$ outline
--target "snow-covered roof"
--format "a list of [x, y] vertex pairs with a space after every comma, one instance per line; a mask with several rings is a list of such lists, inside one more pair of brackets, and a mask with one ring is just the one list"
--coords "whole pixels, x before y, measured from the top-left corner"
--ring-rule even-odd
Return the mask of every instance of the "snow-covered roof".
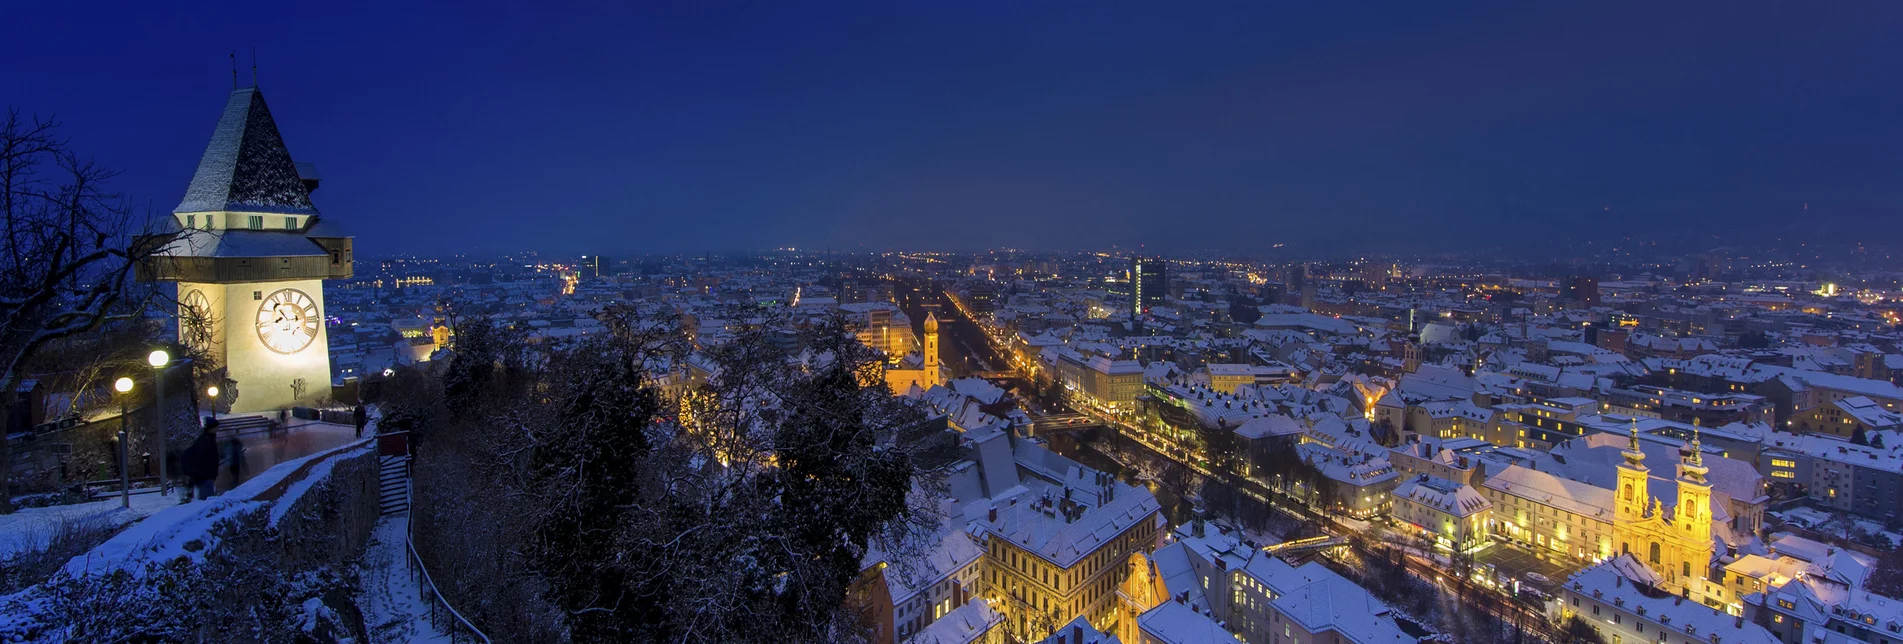
[[972, 601], [945, 614], [907, 639], [908, 644], [968, 644], [978, 641], [1003, 622], [1003, 615], [992, 609], [986, 601]]
[[1106, 542], [1160, 511], [1156, 498], [1147, 489], [1112, 481], [1115, 490], [1111, 499], [1099, 507], [1089, 508], [1073, 520], [1068, 521], [1058, 513], [1048, 513], [1035, 503], [1020, 503], [999, 509], [998, 520], [989, 527], [992, 534], [1003, 538], [1064, 568], [1068, 568]]
[[[1630, 565], [1615, 565], [1616, 560], [1586, 568], [1575, 575], [1565, 584], [1566, 590], [1611, 604], [1618, 600], [1617, 609], [1637, 615], [1698, 641], [1720, 641], [1730, 644], [1776, 644], [1781, 641], [1774, 634], [1753, 622], [1727, 614], [1723, 611], [1667, 593], [1641, 591], [1633, 582], [1643, 583], [1658, 576], [1648, 570], [1638, 576], [1649, 578], [1633, 580], [1630, 575], [1639, 572]], [[1631, 559], [1628, 554], [1619, 559]]]
[[1383, 642], [1417, 642], [1418, 638], [1410, 636], [1402, 630], [1392, 616], [1390, 608], [1361, 587], [1337, 575], [1321, 579], [1299, 587], [1274, 599], [1272, 603], [1278, 612], [1301, 625], [1307, 631], [1317, 634], [1332, 632], [1338, 634], [1341, 640], [1363, 644]]
[[1138, 625], [1145, 636], [1144, 641], [1152, 641], [1170, 644], [1201, 644], [1212, 642], [1234, 641], [1235, 637], [1210, 616], [1175, 601], [1166, 601], [1137, 617]]
[[275, 231], [264, 230], [229, 229], [217, 231], [194, 231], [176, 236], [158, 254], [177, 257], [276, 257], [327, 256], [328, 252], [300, 231], [292, 230]]
[[1610, 522], [1613, 517], [1614, 491], [1524, 467], [1515, 465], [1491, 477], [1483, 483], [1484, 487], [1567, 511], [1573, 514], [1596, 520]]
[[1492, 503], [1471, 486], [1428, 475], [1422, 474], [1398, 484], [1393, 493], [1394, 498], [1405, 499], [1455, 517], [1463, 518], [1486, 511], [1492, 507]]
[[185, 194], [175, 213], [217, 212], [225, 211], [305, 215], [318, 215], [306, 188], [259, 90], [253, 86], [232, 92]]

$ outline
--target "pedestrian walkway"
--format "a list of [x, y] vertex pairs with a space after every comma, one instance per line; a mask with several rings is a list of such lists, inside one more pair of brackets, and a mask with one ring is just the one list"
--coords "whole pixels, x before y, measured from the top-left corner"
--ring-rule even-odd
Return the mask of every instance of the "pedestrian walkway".
[[229, 491], [258, 474], [282, 462], [293, 460], [340, 446], [357, 439], [355, 426], [313, 421], [294, 424], [284, 430], [241, 432], [236, 437], [244, 447], [241, 466], [234, 474], [231, 456], [224, 444], [231, 437], [224, 432], [220, 432], [220, 451], [221, 465], [216, 485], [218, 492]]
[[414, 642], [426, 644], [452, 642], [449, 637], [435, 629], [428, 618], [429, 605], [408, 566], [406, 539], [409, 518], [406, 511], [382, 517], [378, 522], [360, 563], [361, 588], [356, 604], [362, 612], [368, 641], [373, 644]]

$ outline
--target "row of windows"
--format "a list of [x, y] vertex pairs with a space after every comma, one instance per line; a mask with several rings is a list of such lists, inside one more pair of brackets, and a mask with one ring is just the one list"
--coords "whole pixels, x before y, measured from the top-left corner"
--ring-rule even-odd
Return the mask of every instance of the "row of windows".
[[[262, 230], [264, 226], [264, 215], [249, 215], [247, 222], [247, 227], [252, 230]], [[200, 221], [196, 214], [186, 214], [184, 228], [189, 229], [200, 229]], [[296, 230], [298, 225], [295, 217], [285, 216], [283, 220], [283, 229], [288, 230]], [[211, 215], [206, 215], [203, 220], [203, 229], [210, 230], [215, 218]]]

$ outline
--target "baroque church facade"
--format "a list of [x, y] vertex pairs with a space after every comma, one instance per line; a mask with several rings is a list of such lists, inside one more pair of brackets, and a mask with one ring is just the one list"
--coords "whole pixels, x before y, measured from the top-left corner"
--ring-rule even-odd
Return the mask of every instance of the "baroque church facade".
[[[1676, 476], [1671, 480], [1653, 479], [1640, 446], [1636, 421], [1617, 473], [1618, 480], [1615, 498], [1614, 542], [1620, 555], [1628, 555], [1642, 563], [1656, 575], [1661, 589], [1708, 604], [1723, 603], [1715, 594], [1723, 587], [1709, 581], [1715, 548], [1712, 531], [1712, 486], [1706, 477], [1710, 470], [1702, 463], [1699, 440], [1695, 437], [1676, 465]], [[1668, 509], [1654, 490], [1656, 486], [1676, 498]]]

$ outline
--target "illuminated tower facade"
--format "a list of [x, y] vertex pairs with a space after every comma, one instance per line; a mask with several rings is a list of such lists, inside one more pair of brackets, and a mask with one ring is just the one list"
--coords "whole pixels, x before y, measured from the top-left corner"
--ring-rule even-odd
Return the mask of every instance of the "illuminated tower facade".
[[899, 368], [888, 368], [885, 373], [888, 385], [895, 394], [905, 395], [915, 387], [920, 391], [928, 390], [933, 386], [945, 384], [946, 380], [939, 353], [939, 323], [935, 315], [929, 313], [923, 324], [922, 353], [922, 363], [919, 369]]
[[1699, 435], [1695, 432], [1688, 454], [1683, 457], [1678, 469], [1675, 526], [1683, 536], [1683, 543], [1686, 550], [1679, 574], [1700, 580], [1708, 574], [1709, 561], [1714, 549], [1711, 538], [1712, 518], [1710, 508], [1712, 487], [1707, 479], [1709, 468], [1703, 465]]
[[1165, 264], [1157, 259], [1135, 258], [1129, 275], [1132, 293], [1132, 319], [1139, 319], [1152, 308], [1163, 303], [1167, 293], [1167, 283]]
[[930, 312], [924, 322], [923, 357], [924, 370], [929, 383], [923, 385], [927, 387], [937, 384], [941, 384], [939, 375], [941, 371], [939, 351], [939, 323], [934, 314]]
[[[1643, 463], [1644, 455], [1640, 446], [1636, 418], [1632, 424], [1628, 447], [1623, 453], [1624, 461], [1617, 468], [1618, 487], [1616, 500], [1615, 519], [1620, 525], [1633, 525], [1644, 519], [1650, 497], [1648, 486], [1649, 471]], [[1628, 544], [1621, 544], [1621, 551], [1629, 551]]]
[[1667, 514], [1660, 500], [1650, 494], [1650, 474], [1644, 464], [1637, 422], [1634, 418], [1623, 464], [1618, 465], [1614, 531], [1620, 554], [1628, 552], [1659, 575], [1664, 590], [1703, 602], [1708, 597], [1723, 599], [1715, 593], [1723, 589], [1706, 580], [1715, 549], [1712, 541], [1711, 486], [1706, 480], [1708, 469], [1702, 463], [1699, 442], [1695, 436], [1689, 447], [1690, 453], [1681, 457], [1677, 472], [1675, 504]]
[[323, 281], [352, 276], [352, 239], [334, 224], [322, 218], [309, 198], [317, 183], [315, 173], [294, 163], [259, 90], [254, 87], [232, 91], [183, 199], [174, 212], [178, 231], [152, 262], [145, 278], [175, 282], [180, 309], [180, 341], [199, 347], [225, 368], [227, 377], [238, 385], [232, 411], [265, 411], [314, 402], [330, 395], [331, 377], [325, 320]]

